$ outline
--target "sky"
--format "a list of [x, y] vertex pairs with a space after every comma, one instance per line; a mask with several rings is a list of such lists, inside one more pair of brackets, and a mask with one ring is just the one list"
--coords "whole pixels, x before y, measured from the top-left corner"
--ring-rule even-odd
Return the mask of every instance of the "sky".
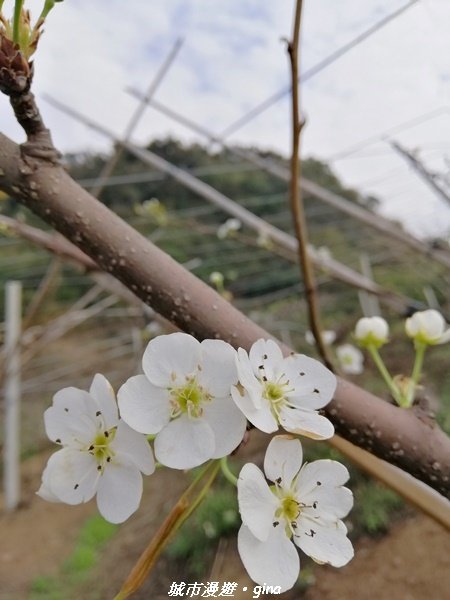
[[[155, 95], [155, 99], [218, 134], [268, 96], [289, 86], [289, 68], [283, 39], [291, 36], [294, 0], [128, 0], [65, 0], [52, 11], [35, 57], [35, 78], [33, 87], [47, 126], [51, 129], [55, 143], [63, 152], [109, 150], [110, 141], [57, 111], [42, 98], [45, 92], [89, 116], [121, 137], [138, 102], [129, 94], [129, 87], [146, 90], [177, 38], [183, 37], [183, 46]], [[407, 229], [421, 237], [440, 235], [450, 238], [450, 205], [436, 195], [390, 145], [391, 139], [416, 152], [428, 170], [449, 175], [450, 164], [450, 0], [420, 0], [402, 14], [331, 65], [301, 84], [301, 106], [307, 122], [302, 135], [302, 155], [327, 161], [344, 183], [381, 199], [381, 213], [402, 221]], [[409, 0], [304, 0], [301, 40], [301, 70], [305, 72]], [[287, 156], [290, 151], [290, 97], [286, 97], [229, 137], [230, 142], [273, 149]], [[148, 107], [132, 140], [146, 145], [152, 138], [171, 135], [187, 142], [204, 140], [184, 127]], [[2, 131], [20, 143], [24, 139], [4, 96], [0, 100]], [[44, 1], [31, 0], [27, 4], [36, 15]], [[403, 123], [424, 117], [413, 126], [397, 128]], [[14, 2], [5, 0], [4, 12], [8, 13]]]

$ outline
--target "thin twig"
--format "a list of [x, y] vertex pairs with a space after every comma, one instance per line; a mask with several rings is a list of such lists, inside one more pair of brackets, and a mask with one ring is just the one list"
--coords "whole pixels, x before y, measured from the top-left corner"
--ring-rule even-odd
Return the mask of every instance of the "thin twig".
[[320, 320], [315, 280], [312, 266], [307, 248], [308, 242], [307, 227], [304, 212], [304, 206], [299, 184], [301, 174], [300, 151], [300, 138], [304, 121], [300, 119], [298, 72], [298, 52], [302, 5], [302, 0], [297, 0], [292, 41], [288, 42], [287, 49], [290, 58], [292, 89], [292, 146], [291, 165], [290, 202], [295, 232], [298, 242], [298, 251], [299, 261], [303, 275], [310, 326], [315, 339], [318, 351], [324, 362], [329, 369], [333, 370], [332, 363], [321, 333]]

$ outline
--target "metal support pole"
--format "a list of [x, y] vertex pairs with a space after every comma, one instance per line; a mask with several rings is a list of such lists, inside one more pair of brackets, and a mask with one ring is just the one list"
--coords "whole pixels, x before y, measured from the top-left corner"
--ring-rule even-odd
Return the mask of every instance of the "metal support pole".
[[20, 493], [20, 399], [21, 392], [20, 385], [20, 348], [19, 344], [21, 327], [21, 305], [22, 287], [19, 281], [10, 281], [6, 283], [5, 302], [5, 340], [6, 362], [6, 373], [4, 389], [5, 407], [4, 460], [4, 485], [5, 511], [13, 511], [18, 505]]

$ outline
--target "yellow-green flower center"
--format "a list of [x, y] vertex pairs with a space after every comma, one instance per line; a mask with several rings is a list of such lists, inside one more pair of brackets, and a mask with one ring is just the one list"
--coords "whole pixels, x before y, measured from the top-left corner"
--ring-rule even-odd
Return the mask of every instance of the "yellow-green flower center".
[[116, 428], [110, 429], [112, 430], [98, 431], [92, 443], [88, 448], [88, 452], [95, 458], [98, 465], [97, 469], [102, 470], [105, 462], [110, 462], [114, 456], [114, 452], [111, 448], [110, 445], [115, 436]]
[[282, 500], [281, 507], [281, 513], [284, 518], [289, 522], [293, 522], [298, 516], [300, 512], [299, 504], [295, 498], [291, 496], [287, 496]]
[[264, 388], [264, 396], [270, 401], [274, 403], [278, 402], [284, 398], [284, 391], [285, 385], [273, 382], [266, 382]]
[[172, 418], [175, 418], [183, 413], [195, 418], [202, 416], [203, 410], [203, 403], [211, 401], [211, 396], [197, 381], [194, 377], [188, 378], [185, 385], [173, 388], [170, 390], [171, 394], [171, 403], [172, 407], [171, 414]]
[[284, 493], [278, 487], [272, 490], [280, 499], [280, 503], [275, 513], [276, 520], [274, 523], [274, 527], [282, 524], [285, 528], [286, 535], [290, 537], [295, 534], [297, 527], [297, 521], [301, 511], [301, 507], [299, 501], [292, 494], [288, 493], [280, 498], [280, 494]]
[[353, 365], [354, 361], [354, 357], [349, 354], [344, 354], [341, 358], [342, 365], [349, 366]]

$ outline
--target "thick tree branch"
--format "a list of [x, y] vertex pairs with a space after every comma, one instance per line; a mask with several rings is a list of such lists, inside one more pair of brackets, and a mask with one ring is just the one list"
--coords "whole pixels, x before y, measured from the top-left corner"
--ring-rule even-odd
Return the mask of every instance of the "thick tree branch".
[[[202, 283], [75, 183], [62, 168], [49, 162], [28, 157], [25, 173], [20, 148], [5, 136], [0, 133], [0, 188], [8, 192], [67, 237], [106, 271], [114, 275], [140, 298], [182, 329], [200, 338], [220, 338], [248, 349], [256, 339], [270, 337], [268, 333], [251, 321], [217, 294], [213, 289]], [[427, 415], [401, 409], [387, 403], [345, 380], [339, 379], [334, 400], [328, 406], [326, 412], [335, 425], [338, 434], [407, 471], [446, 496], [450, 496], [450, 440]]]

